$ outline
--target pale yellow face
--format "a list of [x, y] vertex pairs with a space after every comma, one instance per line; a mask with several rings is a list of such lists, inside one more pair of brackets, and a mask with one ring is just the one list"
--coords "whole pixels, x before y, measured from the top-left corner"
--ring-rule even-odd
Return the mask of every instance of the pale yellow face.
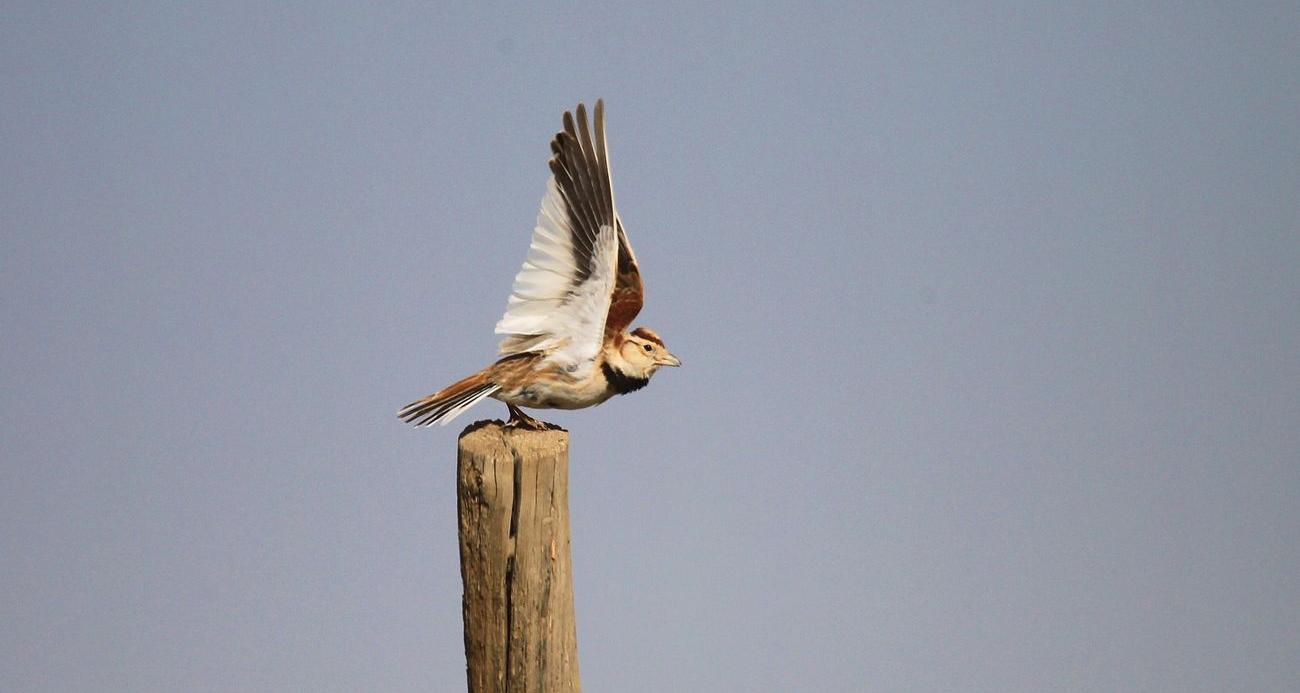
[[638, 374], [647, 376], [655, 371], [659, 366], [680, 366], [681, 362], [662, 345], [656, 342], [634, 335], [629, 335], [624, 341], [620, 350], [620, 355], [627, 364]]

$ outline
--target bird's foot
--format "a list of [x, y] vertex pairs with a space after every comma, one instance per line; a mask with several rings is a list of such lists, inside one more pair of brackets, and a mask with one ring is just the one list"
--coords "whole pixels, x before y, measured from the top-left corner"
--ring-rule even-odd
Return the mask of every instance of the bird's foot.
[[524, 430], [540, 431], [553, 430], [559, 427], [529, 416], [520, 409], [512, 405], [508, 404], [510, 415], [509, 421], [505, 424], [507, 428], [518, 428]]

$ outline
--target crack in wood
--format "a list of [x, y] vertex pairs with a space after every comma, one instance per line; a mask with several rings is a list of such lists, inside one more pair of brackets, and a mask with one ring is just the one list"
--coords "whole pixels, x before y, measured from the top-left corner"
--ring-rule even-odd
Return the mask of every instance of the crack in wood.
[[522, 497], [522, 474], [523, 460], [521, 454], [514, 445], [507, 443], [513, 462], [512, 489], [512, 500], [508, 539], [508, 551], [504, 579], [506, 622], [506, 639], [504, 652], [505, 664], [505, 690], [511, 690], [511, 680], [514, 667], [514, 649], [513, 645], [514, 623], [514, 584], [517, 556], [517, 544], [519, 517]]

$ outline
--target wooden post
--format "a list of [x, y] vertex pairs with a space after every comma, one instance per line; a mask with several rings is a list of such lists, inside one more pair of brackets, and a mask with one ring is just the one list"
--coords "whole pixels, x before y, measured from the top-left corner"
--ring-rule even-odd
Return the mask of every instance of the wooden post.
[[495, 420], [471, 425], [460, 435], [458, 449], [458, 505], [465, 647], [469, 693], [577, 693], [580, 689], [576, 645], [568, 506], [568, 433], [562, 430], [532, 431], [508, 428]]

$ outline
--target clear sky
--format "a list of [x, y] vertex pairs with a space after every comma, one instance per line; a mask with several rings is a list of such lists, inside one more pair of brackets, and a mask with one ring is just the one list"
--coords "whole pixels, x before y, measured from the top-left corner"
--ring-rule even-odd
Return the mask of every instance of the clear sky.
[[484, 366], [547, 179], [548, 140], [578, 100], [606, 99], [617, 200], [648, 284], [642, 323], [657, 329], [686, 367], [660, 373], [648, 389], [591, 410], [544, 415], [572, 430], [571, 487], [579, 652], [588, 691], [1297, 691], [1300, 675], [1300, 5], [1285, 3], [845, 5], [577, 5], [449, 9], [427, 4], [9, 3], [0, 22], [0, 686], [4, 691], [463, 691], [464, 685], [454, 493], [454, 439], [462, 424], [506, 413], [490, 400], [450, 428], [412, 430], [394, 417], [398, 407]]

